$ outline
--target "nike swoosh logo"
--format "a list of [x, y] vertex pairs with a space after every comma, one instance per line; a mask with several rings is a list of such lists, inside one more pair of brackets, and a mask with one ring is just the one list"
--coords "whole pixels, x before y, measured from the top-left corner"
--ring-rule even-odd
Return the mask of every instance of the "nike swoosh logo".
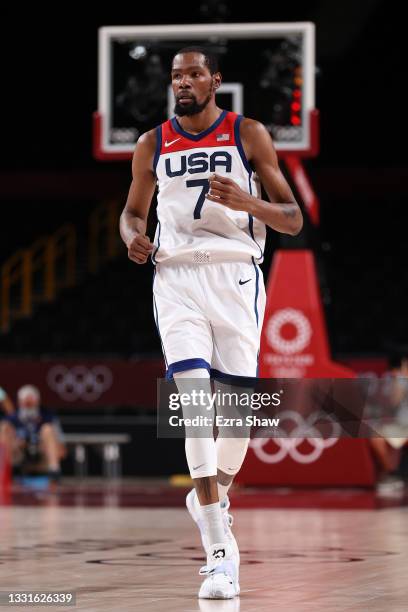
[[206, 464], [205, 463], [205, 462], [199, 465], [200, 466], [196, 466], [194, 467], [193, 465], [193, 470], [196, 470]]
[[168, 147], [173, 144], [179, 140], [180, 140], [180, 138], [176, 138], [176, 139], [170, 142], [165, 141], [164, 145], [166, 146], [164, 147]]
[[243, 285], [247, 283], [251, 280], [253, 279], [249, 279], [245, 281], [242, 281], [240, 278], [239, 283], [241, 285]]
[[213, 552], [213, 558], [215, 559], [224, 558], [225, 556], [225, 549], [219, 549], [214, 551]]

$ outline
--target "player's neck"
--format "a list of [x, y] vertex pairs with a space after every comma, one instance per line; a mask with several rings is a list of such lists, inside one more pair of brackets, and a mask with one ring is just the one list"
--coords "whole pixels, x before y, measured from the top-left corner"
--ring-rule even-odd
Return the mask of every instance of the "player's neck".
[[202, 132], [209, 128], [218, 118], [223, 111], [215, 105], [208, 105], [204, 110], [197, 114], [190, 116], [177, 117], [178, 122], [184, 130], [194, 135]]

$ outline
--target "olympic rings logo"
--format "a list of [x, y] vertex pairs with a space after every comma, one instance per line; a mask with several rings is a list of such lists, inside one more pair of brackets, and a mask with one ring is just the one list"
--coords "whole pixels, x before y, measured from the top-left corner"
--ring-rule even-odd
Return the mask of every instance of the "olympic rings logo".
[[[265, 437], [265, 433], [269, 431], [261, 428], [250, 442], [250, 446], [259, 460], [265, 463], [272, 464], [278, 463], [288, 456], [296, 462], [303, 464], [309, 464], [319, 459], [325, 449], [334, 446], [337, 442], [341, 432], [341, 426], [328, 415], [320, 412], [315, 412], [311, 414], [305, 419], [295, 411], [287, 410], [279, 414], [279, 420], [280, 424], [285, 420], [291, 420], [295, 425], [294, 429], [289, 434], [278, 427], [270, 431], [270, 437]], [[325, 419], [331, 424], [332, 429], [330, 438], [323, 439], [320, 432], [314, 425], [318, 418], [320, 422]], [[271, 438], [278, 447], [278, 451], [274, 453], [266, 452], [265, 447]], [[304, 453], [299, 451], [299, 446], [306, 440], [312, 448], [312, 452]]]
[[100, 365], [89, 368], [80, 365], [70, 368], [62, 365], [58, 365], [51, 368], [47, 375], [47, 381], [50, 388], [55, 392], [64, 400], [70, 402], [75, 401], [80, 399], [89, 402], [97, 400], [105, 391], [111, 387], [113, 380], [113, 376], [111, 371], [106, 366]]
[[[301, 352], [309, 343], [312, 335], [312, 329], [309, 321], [302, 312], [293, 308], [286, 308], [276, 312], [269, 320], [266, 326], [266, 335], [269, 343], [276, 352], [287, 355]], [[291, 323], [296, 329], [296, 336], [291, 339], [286, 339], [282, 337], [281, 333], [283, 325]]]

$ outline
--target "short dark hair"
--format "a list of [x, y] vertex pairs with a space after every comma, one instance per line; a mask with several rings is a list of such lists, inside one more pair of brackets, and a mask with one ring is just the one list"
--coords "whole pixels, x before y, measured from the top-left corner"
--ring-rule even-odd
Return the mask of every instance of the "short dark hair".
[[173, 57], [173, 61], [176, 55], [194, 52], [202, 54], [205, 58], [205, 64], [208, 68], [211, 74], [213, 74], [219, 71], [218, 60], [217, 56], [210, 51], [210, 50], [203, 46], [187, 46], [179, 50]]

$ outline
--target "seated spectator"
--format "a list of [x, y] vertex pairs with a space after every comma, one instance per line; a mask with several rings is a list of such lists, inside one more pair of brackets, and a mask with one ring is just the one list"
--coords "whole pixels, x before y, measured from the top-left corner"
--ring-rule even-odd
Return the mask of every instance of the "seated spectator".
[[400, 351], [392, 354], [389, 359], [389, 369], [386, 381], [388, 402], [387, 407], [392, 417], [394, 429], [397, 433], [379, 438], [371, 438], [370, 442], [379, 472], [379, 481], [383, 484], [391, 484], [397, 488], [408, 482], [408, 439], [407, 435], [408, 427], [408, 354]]
[[62, 431], [56, 416], [41, 407], [39, 390], [30, 384], [20, 388], [17, 395], [17, 409], [6, 417], [0, 424], [0, 443], [3, 443], [9, 456], [10, 461], [15, 471], [24, 474], [42, 473], [46, 471], [52, 481], [57, 482], [61, 477], [60, 462], [65, 454], [65, 448], [62, 437]]
[[392, 403], [397, 407], [396, 416], [396, 420], [402, 429], [401, 436], [399, 441], [401, 445], [401, 451], [398, 464], [395, 469], [395, 474], [408, 483], [408, 440], [404, 437], [408, 429], [408, 350], [402, 350], [399, 354], [390, 359], [390, 371], [393, 383], [391, 393]]

